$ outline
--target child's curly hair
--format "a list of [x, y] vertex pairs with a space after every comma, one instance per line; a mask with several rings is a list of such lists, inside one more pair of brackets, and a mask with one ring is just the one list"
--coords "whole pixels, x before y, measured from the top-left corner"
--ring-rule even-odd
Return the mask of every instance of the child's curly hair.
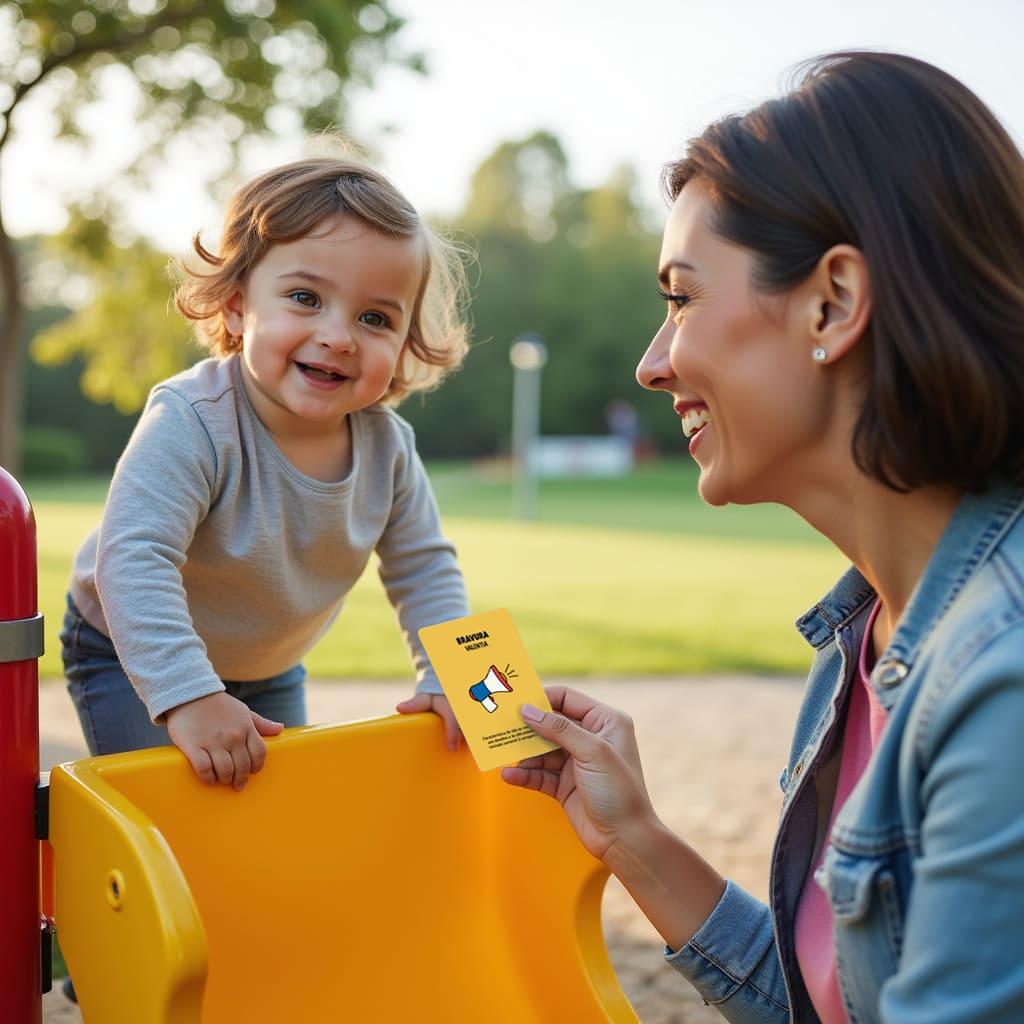
[[292, 162], [262, 174], [235, 193], [226, 211], [218, 253], [206, 249], [197, 234], [193, 240], [194, 257], [178, 264], [185, 277], [175, 293], [175, 305], [186, 318], [194, 321], [198, 341], [221, 358], [241, 350], [242, 338], [227, 329], [223, 307], [244, 284], [249, 274], [272, 245], [293, 241], [310, 234], [327, 219], [346, 215], [356, 217], [373, 229], [392, 237], [417, 239], [421, 253], [423, 273], [406, 340], [392, 380], [382, 402], [395, 405], [411, 392], [430, 390], [462, 362], [468, 347], [468, 325], [464, 316], [467, 288], [461, 249], [426, 226], [408, 200], [380, 173], [354, 160], [319, 155]]

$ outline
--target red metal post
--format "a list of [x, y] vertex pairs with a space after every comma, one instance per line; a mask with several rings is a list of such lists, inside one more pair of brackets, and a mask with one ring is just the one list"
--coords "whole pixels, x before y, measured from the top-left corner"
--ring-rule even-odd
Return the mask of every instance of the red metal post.
[[0, 845], [0, 995], [4, 1020], [41, 1024], [40, 855], [35, 824], [35, 790], [39, 779], [38, 692], [38, 657], [42, 652], [42, 620], [37, 608], [37, 551], [35, 521], [30, 503], [16, 480], [0, 467], [0, 828], [3, 836]]

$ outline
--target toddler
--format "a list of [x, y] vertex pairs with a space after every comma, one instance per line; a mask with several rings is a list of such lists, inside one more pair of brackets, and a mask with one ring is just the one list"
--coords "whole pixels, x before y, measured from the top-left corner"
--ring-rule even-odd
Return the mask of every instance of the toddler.
[[468, 614], [467, 598], [453, 547], [441, 534], [438, 510], [409, 425], [390, 408], [410, 392], [434, 387], [465, 355], [468, 331], [460, 313], [464, 269], [454, 248], [427, 228], [403, 195], [376, 171], [349, 160], [318, 156], [278, 167], [244, 186], [230, 202], [215, 252], [197, 238], [175, 301], [213, 356], [154, 387], [113, 477], [101, 524], [77, 552], [61, 639], [68, 686], [93, 755], [175, 743], [201, 779], [240, 788], [265, 763], [265, 737], [306, 722], [302, 658], [330, 626], [373, 552], [418, 673], [417, 695], [399, 707], [403, 712], [432, 710], [444, 718], [448, 747], [459, 746], [459, 730], [417, 637], [420, 627]]

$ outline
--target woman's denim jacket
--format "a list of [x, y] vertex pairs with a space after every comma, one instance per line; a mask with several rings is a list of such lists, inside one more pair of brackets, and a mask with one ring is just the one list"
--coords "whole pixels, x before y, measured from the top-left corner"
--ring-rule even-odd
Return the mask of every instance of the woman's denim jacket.
[[[913, 1022], [917, 1024], [1024, 1023], [1024, 491], [1001, 488], [963, 498], [912, 596], [890, 645], [872, 670], [871, 681], [889, 720], [866, 772], [838, 816], [816, 882], [824, 888], [832, 906], [839, 984], [850, 1022]], [[853, 568], [797, 625], [816, 652], [782, 784], [784, 799], [771, 867], [769, 908], [730, 882], [719, 904], [687, 946], [666, 956], [728, 1020], [736, 1022], [816, 1022], [796, 961], [793, 941], [795, 910], [814, 850], [819, 815], [826, 819], [835, 782], [825, 783], [841, 734], [842, 715], [874, 592]], [[820, 776], [825, 803], [815, 790]]]

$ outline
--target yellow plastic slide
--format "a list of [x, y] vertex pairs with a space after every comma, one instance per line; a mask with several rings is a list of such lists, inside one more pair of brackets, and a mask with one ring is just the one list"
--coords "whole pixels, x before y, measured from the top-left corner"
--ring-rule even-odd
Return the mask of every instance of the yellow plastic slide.
[[437, 717], [421, 715], [295, 729], [269, 741], [267, 765], [241, 793], [201, 784], [174, 748], [82, 760], [53, 769], [50, 781], [50, 838], [54, 851], [56, 925], [86, 1024], [222, 1024], [274, 1022], [472, 1022], [478, 1024], [637, 1022], [608, 961], [599, 917], [606, 870], [578, 845], [555, 802], [506, 786], [496, 772], [480, 773], [467, 752], [448, 753]]

